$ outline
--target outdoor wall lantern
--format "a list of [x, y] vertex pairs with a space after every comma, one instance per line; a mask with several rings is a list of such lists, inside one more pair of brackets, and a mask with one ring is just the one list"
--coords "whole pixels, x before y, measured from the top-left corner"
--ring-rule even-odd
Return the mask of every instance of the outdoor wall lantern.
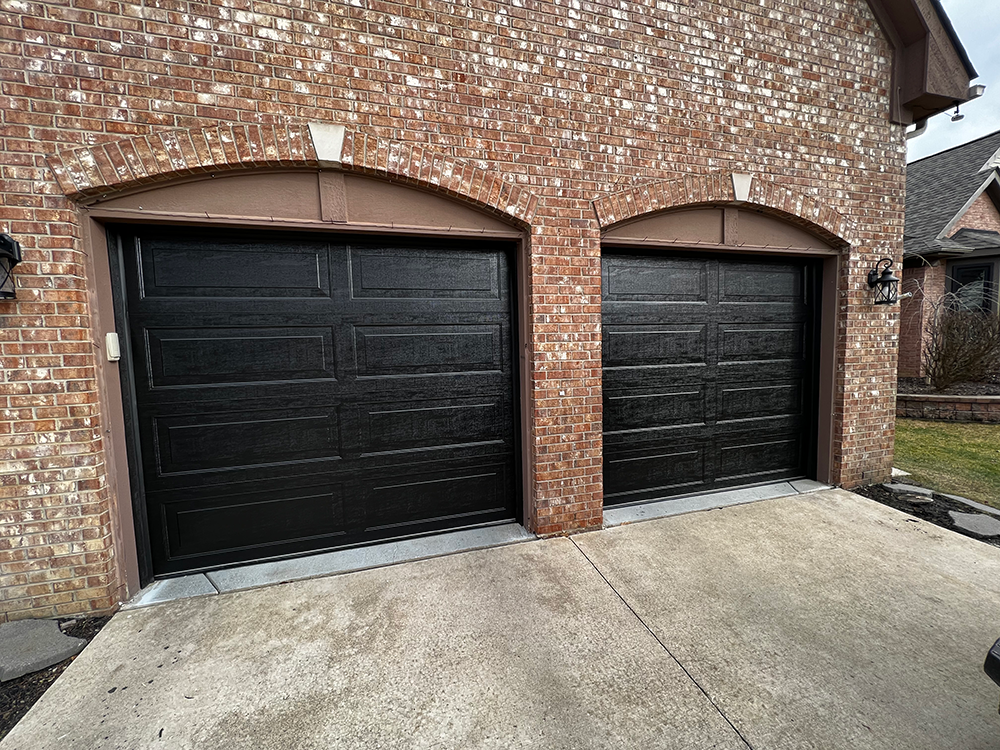
[[0, 234], [0, 299], [12, 299], [16, 297], [14, 280], [12, 269], [22, 260], [20, 244], [8, 234]]
[[[894, 304], [900, 300], [898, 290], [900, 279], [892, 273], [892, 259], [884, 258], [877, 262], [873, 268], [868, 273], [867, 279], [869, 287], [875, 289], [874, 304], [879, 305]], [[879, 268], [883, 263], [887, 265], [879, 273]]]

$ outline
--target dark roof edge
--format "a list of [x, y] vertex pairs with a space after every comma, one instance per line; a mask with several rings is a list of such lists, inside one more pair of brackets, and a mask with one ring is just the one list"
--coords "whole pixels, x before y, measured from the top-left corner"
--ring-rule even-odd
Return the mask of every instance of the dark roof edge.
[[959, 258], [974, 252], [974, 248], [955, 247], [953, 248], [940, 248], [923, 251], [916, 251], [904, 252], [903, 257], [903, 261], [918, 259], [925, 261], [931, 261], [952, 259]]
[[911, 166], [920, 162], [948, 153], [948, 152], [960, 149], [985, 139], [993, 137], [1000, 134], [1000, 129], [969, 141], [920, 158], [914, 161], [908, 162], [907, 166]]
[[940, 0], [930, 0], [935, 10], [938, 15], [944, 29], [948, 35], [968, 74], [970, 79], [976, 79], [979, 75], [975, 69], [946, 12], [941, 4]]

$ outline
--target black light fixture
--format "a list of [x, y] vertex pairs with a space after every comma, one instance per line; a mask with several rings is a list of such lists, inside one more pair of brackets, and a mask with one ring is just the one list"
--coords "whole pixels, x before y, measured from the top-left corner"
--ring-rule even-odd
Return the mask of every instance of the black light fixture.
[[8, 234], [0, 234], [0, 299], [12, 299], [16, 297], [15, 284], [12, 270], [22, 259], [20, 244]]
[[[900, 279], [894, 275], [891, 269], [893, 264], [891, 258], [883, 258], [877, 262], [873, 268], [868, 272], [867, 280], [870, 287], [875, 289], [874, 305], [887, 305], [896, 303], [899, 299], [898, 290]], [[879, 268], [883, 263], [887, 265], [879, 273]]]

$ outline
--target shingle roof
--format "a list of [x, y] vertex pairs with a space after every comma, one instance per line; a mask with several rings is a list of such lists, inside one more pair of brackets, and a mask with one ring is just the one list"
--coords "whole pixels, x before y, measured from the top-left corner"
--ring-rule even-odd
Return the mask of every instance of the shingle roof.
[[982, 230], [967, 228], [963, 228], [950, 237], [940, 241], [945, 246], [957, 246], [965, 250], [1000, 248], [1000, 232], [989, 230]]
[[966, 203], [990, 176], [991, 170], [979, 171], [1000, 149], [1000, 130], [981, 138], [911, 163], [907, 167], [906, 217], [904, 235], [904, 255], [940, 252], [943, 248], [936, 238]]

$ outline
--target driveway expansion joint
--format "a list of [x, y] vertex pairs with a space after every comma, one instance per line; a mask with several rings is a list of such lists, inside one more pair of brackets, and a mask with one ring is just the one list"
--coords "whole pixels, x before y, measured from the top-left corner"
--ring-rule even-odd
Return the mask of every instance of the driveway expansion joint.
[[569, 539], [580, 553], [587, 561], [634, 617], [684, 673], [719, 715], [731, 728], [749, 750], [754, 750], [753, 746], [746, 737], [722, 710], [705, 689], [679, 659], [672, 653], [668, 647], [655, 633], [641, 616], [615, 587], [588, 555], [576, 542], [571, 535]]

